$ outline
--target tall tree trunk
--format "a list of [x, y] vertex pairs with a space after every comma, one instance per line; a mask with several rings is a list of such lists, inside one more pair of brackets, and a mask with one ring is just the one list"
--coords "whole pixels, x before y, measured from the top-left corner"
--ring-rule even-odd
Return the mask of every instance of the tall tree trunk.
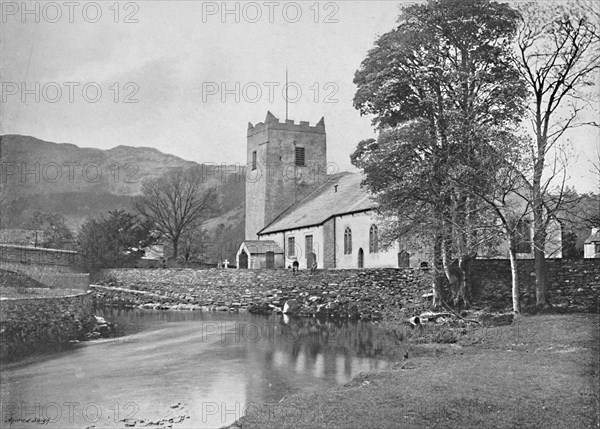
[[520, 313], [520, 298], [517, 261], [516, 254], [516, 243], [515, 230], [509, 232], [509, 256], [511, 267], [512, 289], [512, 296], [513, 312], [516, 314]]
[[439, 233], [434, 235], [433, 258], [434, 271], [433, 286], [433, 307], [438, 307], [441, 303], [443, 285], [444, 271], [442, 259], [443, 259], [442, 252], [442, 237]]
[[532, 188], [534, 224], [534, 237], [533, 241], [534, 247], [535, 271], [536, 279], [536, 306], [546, 307], [549, 306], [546, 280], [545, 242], [546, 236], [546, 226], [544, 216], [544, 196], [541, 188], [543, 170], [545, 161], [546, 146], [547, 122], [545, 127], [542, 118], [540, 109], [541, 103], [541, 95], [538, 95], [538, 99], [536, 117], [537, 151], [537, 158], [534, 164], [534, 170]]
[[455, 305], [461, 305], [465, 307], [468, 307], [470, 303], [470, 264], [473, 257], [472, 255], [462, 255], [459, 259], [459, 263], [460, 279], [458, 292], [455, 298]]
[[178, 254], [178, 241], [179, 241], [178, 237], [172, 239], [173, 249], [173, 255], [172, 253], [173, 258], [177, 258]]
[[543, 198], [541, 191], [541, 170], [537, 167], [542, 164], [538, 162], [534, 173], [533, 190], [533, 204], [534, 228], [533, 247], [535, 263], [536, 287], [536, 306], [546, 307], [549, 305], [546, 278], [546, 266], [545, 251], [546, 231], [544, 215]]

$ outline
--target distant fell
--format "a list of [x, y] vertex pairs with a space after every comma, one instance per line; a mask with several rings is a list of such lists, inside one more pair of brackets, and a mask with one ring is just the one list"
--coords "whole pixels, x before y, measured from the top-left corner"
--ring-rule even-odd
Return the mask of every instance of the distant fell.
[[0, 141], [0, 228], [19, 228], [34, 210], [38, 210], [50, 213], [59, 213], [65, 217], [70, 228], [75, 231], [86, 219], [114, 209], [133, 210], [132, 197], [139, 194], [144, 180], [159, 177], [171, 169], [199, 166], [206, 172], [204, 186], [217, 188], [219, 195], [219, 209], [215, 217], [206, 220], [206, 228], [211, 239], [225, 239], [229, 241], [241, 241], [243, 237], [243, 209], [245, 198], [244, 172], [238, 167], [230, 165], [199, 164], [147, 147], [119, 146], [106, 150], [82, 147], [69, 143], [55, 143], [23, 135], [2, 135]]

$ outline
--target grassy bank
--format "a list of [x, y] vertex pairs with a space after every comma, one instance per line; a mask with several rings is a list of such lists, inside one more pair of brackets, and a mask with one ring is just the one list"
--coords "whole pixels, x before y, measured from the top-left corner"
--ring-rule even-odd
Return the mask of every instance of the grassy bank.
[[422, 353], [424, 345], [418, 346], [420, 353], [412, 353], [409, 346], [408, 358], [396, 365], [394, 370], [362, 374], [344, 386], [332, 389], [302, 394], [282, 400], [278, 405], [248, 405], [246, 415], [232, 427], [251, 428], [509, 428], [517, 427], [536, 428], [585, 428], [598, 427], [599, 421], [599, 322], [597, 313], [521, 317], [512, 325], [483, 330], [467, 336], [456, 344], [429, 346], [430, 353]]
[[23, 273], [9, 270], [0, 269], [0, 297], [5, 298], [27, 298], [50, 297], [58, 297], [80, 293], [81, 289], [61, 288], [52, 288], [38, 281]]

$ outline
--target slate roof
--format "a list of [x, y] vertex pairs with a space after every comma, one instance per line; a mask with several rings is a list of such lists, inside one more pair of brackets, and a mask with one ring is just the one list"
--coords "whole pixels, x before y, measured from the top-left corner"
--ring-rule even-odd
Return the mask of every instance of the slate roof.
[[584, 244], [589, 244], [597, 242], [600, 242], [600, 230], [593, 233], [585, 240]]
[[263, 254], [269, 251], [280, 254], [283, 254], [283, 250], [275, 241], [271, 240], [245, 240], [244, 243], [251, 254]]
[[[366, 189], [361, 188], [360, 184], [363, 178], [362, 173], [355, 173], [343, 172], [328, 176], [326, 182], [305, 198], [290, 207], [259, 232], [259, 235], [322, 224], [333, 216], [338, 215], [364, 211], [374, 208], [374, 202], [370, 197]], [[337, 192], [334, 190], [337, 184]]]

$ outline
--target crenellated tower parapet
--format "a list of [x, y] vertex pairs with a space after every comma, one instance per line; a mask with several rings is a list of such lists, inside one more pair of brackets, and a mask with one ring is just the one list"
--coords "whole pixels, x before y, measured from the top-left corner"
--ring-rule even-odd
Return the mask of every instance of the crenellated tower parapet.
[[249, 137], [255, 134], [263, 132], [267, 129], [284, 131], [326, 134], [324, 117], [321, 118], [317, 124], [312, 127], [308, 121], [300, 121], [297, 123], [291, 119], [281, 121], [277, 118], [269, 111], [268, 111], [264, 122], [259, 122], [254, 125], [249, 122], [248, 125], [247, 136]]

